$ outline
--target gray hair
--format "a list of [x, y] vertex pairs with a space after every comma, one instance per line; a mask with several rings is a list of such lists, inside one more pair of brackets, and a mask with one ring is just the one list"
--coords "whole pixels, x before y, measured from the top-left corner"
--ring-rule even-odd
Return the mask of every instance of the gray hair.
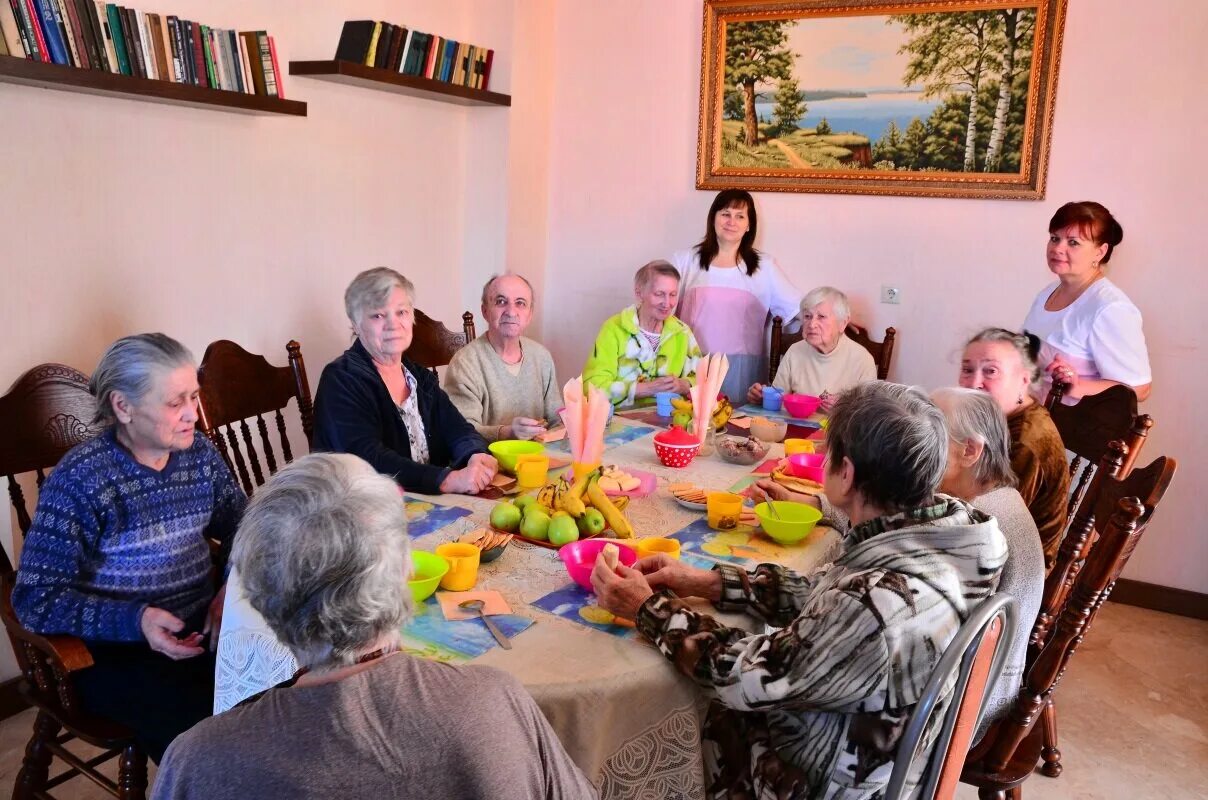
[[850, 304], [847, 297], [842, 291], [830, 286], [823, 286], [813, 289], [804, 296], [800, 304], [801, 313], [811, 310], [821, 303], [830, 301], [834, 315], [845, 323], [851, 319]]
[[530, 292], [530, 299], [535, 301], [535, 292], [531, 283], [523, 276], [514, 272], [509, 271], [504, 273], [499, 273], [493, 274], [483, 286], [482, 295], [482, 304], [487, 305], [489, 298], [491, 288], [496, 281], [504, 277], [512, 277], [520, 279], [528, 288]]
[[993, 488], [1016, 486], [1017, 481], [1010, 462], [1008, 426], [1005, 415], [994, 399], [984, 391], [958, 387], [942, 387], [933, 391], [930, 398], [940, 406], [945, 417], [950, 436], [958, 442], [975, 441], [983, 446], [982, 455], [973, 467], [973, 477], [981, 485]]
[[108, 347], [89, 380], [89, 390], [98, 402], [93, 422], [108, 426], [117, 422], [112, 406], [112, 395], [119, 391], [131, 404], [138, 405], [154, 384], [156, 378], [161, 374], [184, 366], [195, 367], [196, 362], [192, 354], [184, 345], [162, 333], [144, 333], [121, 338]]
[[1039, 381], [1042, 372], [1039, 367], [1037, 361], [1041, 344], [1039, 338], [1032, 334], [1026, 332], [1020, 333], [997, 327], [982, 329], [966, 342], [966, 347], [976, 343], [1004, 343], [1010, 345], [1018, 354], [1023, 368], [1029, 376], [1030, 383], [1035, 384]]
[[634, 288], [640, 292], [646, 290], [655, 279], [659, 276], [674, 278], [677, 282], [681, 281], [681, 275], [677, 268], [667, 261], [663, 260], [656, 260], [648, 263], [636, 271], [634, 278]]
[[414, 305], [415, 297], [414, 285], [406, 278], [396, 271], [386, 267], [377, 267], [359, 273], [352, 281], [345, 291], [344, 300], [346, 313], [351, 323], [355, 326], [361, 321], [361, 317], [365, 311], [382, 306], [391, 292], [396, 288], [402, 289]]
[[861, 494], [867, 503], [891, 512], [917, 507], [931, 501], [945, 472], [948, 450], [948, 436], [943, 414], [920, 388], [879, 381], [870, 381], [841, 392], [831, 411], [828, 429], [828, 469], [836, 471], [845, 457], [852, 462], [854, 473], [853, 488]]
[[366, 461], [348, 454], [311, 453], [284, 468], [255, 493], [242, 518], [231, 555], [250, 603], [305, 668], [350, 665], [365, 648], [398, 630], [412, 614], [413, 601], [408, 583], [411, 567], [404, 503], [393, 480], [376, 472]]

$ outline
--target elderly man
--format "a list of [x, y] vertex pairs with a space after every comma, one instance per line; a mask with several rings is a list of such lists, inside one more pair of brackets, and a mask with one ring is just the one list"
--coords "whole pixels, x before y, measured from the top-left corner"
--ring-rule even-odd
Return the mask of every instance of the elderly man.
[[455, 354], [447, 369], [445, 388], [453, 404], [488, 442], [503, 439], [531, 439], [546, 431], [547, 422], [555, 420], [561, 397], [552, 356], [546, 348], [523, 335], [532, 319], [534, 294], [530, 283], [519, 274], [494, 275], [483, 288], [481, 311], [488, 324], [487, 331]]
[[249, 601], [302, 666], [295, 677], [190, 730], [175, 741], [160, 767], [152, 798], [195, 798], [209, 800], [360, 797], [482, 798], [525, 800], [532, 798], [595, 798], [597, 794], [566, 753], [538, 707], [514, 677], [490, 667], [445, 664], [411, 657], [399, 651], [400, 628], [412, 614], [412, 601], [406, 577], [412, 571], [404, 507], [393, 482], [356, 456], [314, 453], [283, 469], [255, 494], [239, 530], [232, 559]]
[[655, 394], [666, 391], [687, 394], [692, 384], [701, 352], [690, 328], [674, 315], [678, 302], [681, 277], [679, 271], [667, 261], [660, 260], [647, 263], [637, 271], [634, 278], [635, 304], [604, 321], [583, 371], [583, 378], [603, 390], [615, 406], [622, 407], [652, 403]]
[[[845, 797], [854, 800], [879, 796], [888, 781], [901, 732], [942, 652], [973, 609], [994, 592], [1007, 556], [1007, 545], [994, 519], [960, 500], [935, 494], [947, 464], [948, 434], [942, 413], [919, 389], [869, 381], [839, 396], [830, 419], [825, 489], [829, 501], [850, 519], [841, 554], [830, 567], [805, 576], [768, 563], [750, 572], [725, 564], [707, 572], [660, 555], [639, 560], [632, 568], [597, 562], [591, 577], [602, 608], [632, 620], [678, 669], [699, 683], [714, 697], [703, 730], [708, 795], [717, 798]], [[726, 626], [678, 599], [690, 595], [706, 598], [723, 610], [751, 612], [776, 628], [774, 632], [756, 634]]]
[[[785, 392], [805, 394], [823, 398], [822, 411], [829, 411], [835, 397], [845, 389], [863, 382], [877, 379], [873, 357], [864, 348], [843, 334], [851, 316], [848, 300], [844, 292], [824, 285], [811, 291], [801, 301], [801, 314], [803, 339], [790, 347], [781, 361], [772, 385]], [[748, 402], [761, 403], [764, 385], [756, 383], [748, 391]]]

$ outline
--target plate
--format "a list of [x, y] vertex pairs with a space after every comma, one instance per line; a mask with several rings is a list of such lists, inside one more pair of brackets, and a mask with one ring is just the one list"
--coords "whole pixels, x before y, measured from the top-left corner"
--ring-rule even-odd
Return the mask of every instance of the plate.
[[707, 507], [706, 503], [697, 503], [681, 499], [672, 495], [673, 499], [681, 506], [687, 509], [695, 511], [706, 511]]
[[628, 474], [641, 482], [638, 488], [632, 490], [616, 492], [605, 490], [606, 495], [612, 497], [624, 495], [634, 499], [645, 497], [654, 491], [657, 485], [657, 477], [651, 473], [639, 470], [622, 468]]

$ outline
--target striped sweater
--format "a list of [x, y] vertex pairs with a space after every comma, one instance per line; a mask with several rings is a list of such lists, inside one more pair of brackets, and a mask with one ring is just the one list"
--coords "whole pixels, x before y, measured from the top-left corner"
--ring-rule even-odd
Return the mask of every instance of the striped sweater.
[[696, 612], [666, 590], [650, 598], [639, 611], [637, 626], [670, 660], [714, 695], [701, 736], [706, 759], [708, 796], [716, 798], [839, 798], [855, 800], [878, 797], [888, 780], [898, 740], [940, 655], [974, 606], [994, 592], [1007, 554], [1006, 543], [994, 520], [961, 501], [939, 495], [934, 505], [872, 520], [854, 528], [844, 537], [844, 554], [833, 564], [805, 577], [766, 563], [751, 573], [730, 566], [719, 567], [723, 580], [722, 610], [748, 610], [780, 630], [760, 635], [722, 625], [709, 615]]
[[13, 598], [14, 610], [25, 628], [40, 634], [70, 634], [87, 640], [129, 642], [142, 641], [141, 616], [147, 606], [162, 608], [187, 621], [203, 613], [214, 594], [208, 538], [217, 539], [228, 551], [246, 500], [217, 451], [200, 432], [189, 449], [172, 453], [165, 468], [158, 472], [135, 461], [109, 430], [69, 451], [40, 489], [36, 514], [22, 551]]

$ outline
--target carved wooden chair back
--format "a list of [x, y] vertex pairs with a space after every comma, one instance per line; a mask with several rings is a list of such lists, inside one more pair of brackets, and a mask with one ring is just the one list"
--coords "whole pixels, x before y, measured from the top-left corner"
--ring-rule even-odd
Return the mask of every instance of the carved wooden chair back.
[[[10, 599], [16, 575], [8, 556], [0, 550], [0, 618], [9, 637], [22, 675], [17, 688], [24, 699], [38, 709], [33, 732], [15, 781], [13, 797], [50, 797], [49, 790], [76, 776], [85, 775], [115, 797], [142, 799], [146, 789], [146, 756], [134, 741], [132, 732], [119, 724], [87, 714], [79, 706], [71, 674], [92, 665], [92, 658], [82, 641], [70, 636], [40, 636], [25, 629], [16, 616]], [[27, 534], [32, 523], [30, 508], [16, 476], [35, 472], [38, 487], [67, 451], [102, 431], [93, 421], [97, 404], [88, 390], [88, 376], [62, 364], [42, 364], [24, 373], [0, 400], [0, 473], [6, 476], [20, 534]], [[86, 762], [63, 745], [75, 737], [105, 751]], [[95, 768], [120, 755], [117, 783]], [[56, 756], [70, 768], [50, 779], [50, 766]]]
[[[883, 342], [872, 341], [867, 329], [850, 322], [845, 329], [845, 334], [865, 348], [873, 357], [876, 367], [878, 380], [887, 380], [896, 337], [896, 329], [892, 327], [887, 328]], [[770, 347], [768, 383], [773, 382], [783, 356], [791, 346], [803, 338], [801, 332], [791, 333], [783, 332], [783, 319], [775, 315], [772, 320]]]
[[[292, 462], [293, 456], [282, 411], [292, 398], [296, 401], [308, 447], [312, 438], [314, 421], [313, 405], [300, 344], [292, 339], [287, 345], [288, 367], [274, 367], [261, 355], [250, 353], [229, 339], [212, 342], [206, 349], [198, 374], [200, 389], [199, 426], [223, 456], [233, 475], [237, 476], [248, 496], [278, 469], [278, 464], [264, 416], [273, 413], [284, 462]], [[248, 422], [254, 417], [267, 472], [262, 467], [259, 453]]]
[[1067, 508], [1066, 525], [1071, 525], [1093, 477], [1096, 467], [1107, 451], [1110, 442], [1121, 439], [1127, 447], [1127, 454], [1119, 476], [1126, 476], [1137, 459], [1153, 424], [1150, 415], [1137, 415], [1137, 398], [1131, 388], [1118, 384], [1098, 394], [1084, 397], [1076, 405], [1065, 405], [1062, 401], [1067, 386], [1056, 382], [1046, 399], [1045, 404], [1066, 449], [1073, 454], [1070, 464], [1071, 492]]
[[[961, 780], [981, 787], [980, 797], [1018, 796], [1018, 787], [1035, 768], [1038, 760], [1059, 762], [1060, 755], [1055, 749], [1054, 691], [1074, 650], [1088, 631], [1096, 613], [1106, 599], [1148, 525], [1178, 466], [1173, 458], [1161, 457], [1143, 469], [1136, 469], [1121, 480], [1109, 475], [1100, 479], [1092, 509], [1080, 514], [1080, 522], [1087, 525], [1088, 533], [1080, 551], [1081, 558], [1065, 559], [1067, 572], [1062, 579], [1068, 587], [1057, 613], [1036, 623], [1023, 687], [1007, 716], [992, 728], [967, 763]], [[1115, 442], [1112, 448], [1121, 459], [1122, 444]], [[1057, 776], [1058, 769], [1041, 769], [1048, 775]], [[1050, 611], [1047, 595], [1041, 616]], [[1047, 716], [1044, 726], [1037, 724]], [[1046, 585], [1046, 596], [1052, 587]]]
[[438, 367], [447, 365], [457, 351], [476, 338], [475, 326], [473, 314], [468, 311], [462, 314], [463, 330], [459, 333], [455, 333], [440, 322], [415, 309], [412, 342], [406, 353], [406, 357], [436, 373]]

